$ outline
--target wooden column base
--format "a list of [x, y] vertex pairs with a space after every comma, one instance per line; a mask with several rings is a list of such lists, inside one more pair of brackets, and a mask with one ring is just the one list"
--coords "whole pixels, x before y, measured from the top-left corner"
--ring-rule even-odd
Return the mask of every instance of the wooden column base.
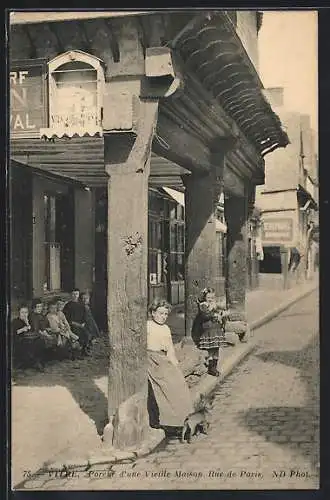
[[140, 446], [147, 441], [150, 433], [149, 420], [147, 409], [147, 385], [145, 382], [143, 389], [137, 392], [120, 404], [110, 421], [105, 427], [103, 435], [103, 442], [105, 446], [121, 450], [125, 450], [134, 449]]

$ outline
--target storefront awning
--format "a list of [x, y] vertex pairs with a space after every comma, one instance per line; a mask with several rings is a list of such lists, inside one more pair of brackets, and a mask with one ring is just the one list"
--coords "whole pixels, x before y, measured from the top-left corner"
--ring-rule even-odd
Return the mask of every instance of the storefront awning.
[[92, 137], [96, 136], [103, 137], [103, 131], [102, 127], [96, 127], [80, 128], [75, 127], [71, 128], [70, 127], [66, 128], [40, 128], [40, 138], [44, 138], [48, 139], [68, 137], [68, 138], [77, 137], [85, 137], [87, 136]]
[[173, 189], [169, 188], [163, 186], [162, 189], [170, 196], [179, 204], [184, 207], [185, 206], [184, 193], [177, 191]]
[[301, 205], [300, 209], [302, 210], [308, 208], [317, 209], [317, 204], [309, 191], [306, 190], [303, 186], [299, 185], [297, 189], [298, 200], [300, 205]]

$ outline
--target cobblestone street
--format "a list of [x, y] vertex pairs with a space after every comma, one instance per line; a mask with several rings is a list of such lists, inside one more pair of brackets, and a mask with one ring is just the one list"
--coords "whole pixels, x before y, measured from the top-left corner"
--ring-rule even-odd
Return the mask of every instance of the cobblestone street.
[[274, 489], [318, 489], [318, 474], [315, 467], [318, 462], [318, 410], [319, 406], [318, 383], [318, 322], [317, 293], [315, 292], [288, 309], [272, 321], [255, 332], [258, 342], [258, 347], [217, 390], [212, 413], [209, 434], [196, 437], [191, 444], [172, 443], [145, 458], [132, 463], [115, 465], [109, 470], [91, 469], [69, 478], [40, 478], [26, 482], [25, 488], [60, 489]]

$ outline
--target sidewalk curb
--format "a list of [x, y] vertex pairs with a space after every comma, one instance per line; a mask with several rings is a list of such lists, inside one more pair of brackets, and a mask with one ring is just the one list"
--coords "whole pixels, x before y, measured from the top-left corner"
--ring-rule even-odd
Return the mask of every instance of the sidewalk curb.
[[252, 350], [254, 350], [256, 346], [253, 342], [248, 342], [250, 343], [239, 344], [234, 347], [234, 350], [228, 358], [224, 360], [222, 367], [222, 371], [219, 377], [215, 377], [206, 374], [201, 381], [192, 388], [193, 398], [193, 403], [196, 404], [201, 396], [205, 397], [209, 396], [216, 387], [226, 379], [229, 375], [249, 353], [250, 354]]
[[[110, 466], [116, 463], [127, 463], [135, 461], [136, 459], [151, 454], [165, 439], [164, 431], [154, 429], [153, 435], [148, 443], [138, 450], [125, 452], [117, 450], [104, 451], [100, 453], [92, 453], [87, 457], [64, 461], [59, 461], [48, 464], [40, 469], [44, 472], [53, 471], [78, 469], [89, 470], [93, 467], [100, 465], [106, 465]], [[257, 341], [253, 339], [253, 334], [247, 343], [239, 343], [233, 348], [233, 352], [224, 361], [222, 368], [222, 374], [218, 377], [214, 377], [207, 374], [202, 377], [199, 383], [192, 387], [192, 397], [195, 404], [201, 396], [208, 397], [220, 383], [221, 384], [230, 374], [243, 360], [247, 356], [257, 347]], [[318, 284], [313, 283], [308, 289], [292, 297], [250, 324], [250, 331], [256, 330], [267, 323], [294, 304], [308, 295], [318, 288]]]
[[253, 321], [250, 325], [250, 331], [255, 330], [259, 328], [284, 311], [295, 303], [311, 293], [318, 288], [318, 284], [315, 283], [306, 290], [294, 296], [290, 299], [286, 301], [281, 303], [280, 305], [273, 309], [257, 320]]

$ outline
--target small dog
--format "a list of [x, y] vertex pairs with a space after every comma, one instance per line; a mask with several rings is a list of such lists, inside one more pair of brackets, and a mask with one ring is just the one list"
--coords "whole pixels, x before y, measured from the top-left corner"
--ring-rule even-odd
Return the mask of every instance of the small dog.
[[212, 408], [214, 396], [210, 401], [207, 402], [204, 397], [201, 396], [197, 410], [186, 417], [182, 430], [181, 439], [181, 443], [184, 443], [186, 437], [188, 443], [190, 443], [193, 436], [199, 433], [208, 434], [209, 424], [208, 417], [210, 412]]

